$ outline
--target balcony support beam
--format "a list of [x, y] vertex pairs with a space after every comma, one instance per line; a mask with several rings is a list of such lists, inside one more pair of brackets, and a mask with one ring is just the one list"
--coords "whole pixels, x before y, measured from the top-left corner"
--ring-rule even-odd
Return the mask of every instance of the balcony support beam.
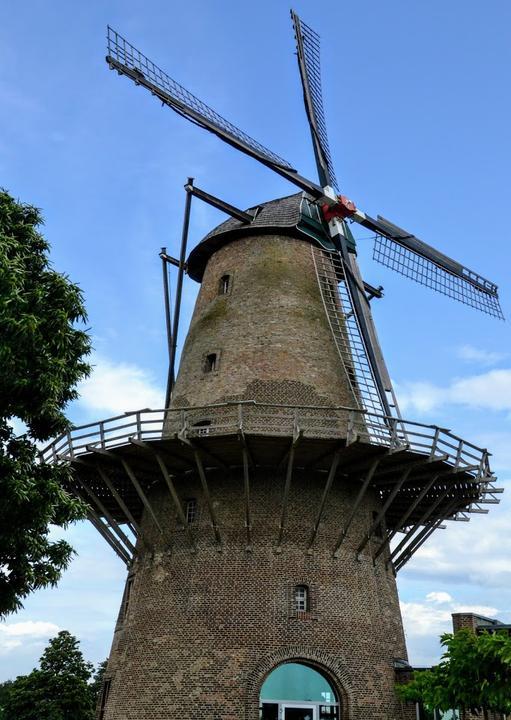
[[361, 503], [368, 489], [374, 474], [383, 456], [380, 456], [373, 461], [367, 472], [349, 516], [333, 550], [333, 556], [338, 557], [340, 548], [346, 537], [350, 527]]
[[308, 546], [308, 553], [312, 552], [312, 547], [315, 541], [320, 526], [321, 520], [329, 493], [335, 477], [339, 463], [341, 453], [341, 449], [338, 449], [333, 456], [331, 464], [323, 492], [319, 507], [314, 524], [313, 529]]

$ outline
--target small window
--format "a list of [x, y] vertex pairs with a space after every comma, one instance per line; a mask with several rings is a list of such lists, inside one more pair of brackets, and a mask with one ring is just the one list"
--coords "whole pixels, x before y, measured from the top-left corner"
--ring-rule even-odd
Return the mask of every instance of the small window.
[[211, 420], [206, 419], [197, 422], [193, 424], [193, 428], [197, 429], [196, 431], [198, 436], [205, 436], [209, 435], [210, 430]]
[[295, 586], [293, 596], [293, 609], [298, 612], [307, 612], [309, 609], [309, 594], [308, 587], [304, 585]]
[[231, 275], [225, 274], [220, 278], [219, 285], [219, 295], [225, 295], [230, 293], [231, 285]]
[[185, 505], [184, 512], [186, 521], [188, 525], [190, 525], [196, 522], [198, 514], [197, 502], [196, 498], [190, 498], [185, 501]]
[[204, 366], [204, 372], [207, 373], [213, 372], [217, 370], [218, 362], [216, 353], [212, 353], [207, 355], [206, 356]]
[[110, 689], [111, 683], [111, 679], [105, 679], [102, 686], [100, 702], [99, 713], [98, 720], [103, 720], [104, 716], [105, 716], [106, 706], [108, 700]]
[[126, 618], [128, 611], [134, 579], [133, 577], [128, 577], [125, 588], [123, 608], [123, 618]]

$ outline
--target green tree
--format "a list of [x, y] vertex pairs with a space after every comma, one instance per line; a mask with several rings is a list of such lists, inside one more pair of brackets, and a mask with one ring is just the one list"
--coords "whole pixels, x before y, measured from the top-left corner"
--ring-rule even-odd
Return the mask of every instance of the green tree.
[[77, 639], [66, 631], [62, 631], [50, 641], [40, 660], [40, 669], [33, 670], [29, 675], [18, 677], [9, 687], [5, 701], [2, 720], [90, 720], [94, 717], [95, 697], [92, 687], [88, 684], [92, 674], [93, 665], [85, 661], [79, 648]]
[[[106, 658], [105, 660], [98, 664], [93, 677], [90, 687], [94, 700], [94, 705], [96, 705], [98, 701], [103, 688], [103, 683], [108, 661]], [[1, 714], [0, 719], [1, 720]]]
[[482, 710], [486, 719], [490, 711], [507, 714], [511, 712], [511, 638], [506, 631], [493, 633], [484, 632], [478, 635], [466, 628], [453, 634], [446, 634], [440, 639], [445, 650], [440, 663], [429, 670], [418, 672], [410, 683], [397, 686], [398, 695], [404, 700], [421, 702], [429, 709], [436, 708], [443, 711], [453, 708], [460, 708], [463, 716], [467, 712], [478, 712]]
[[11, 680], [8, 680], [0, 684], [0, 720], [4, 720], [5, 717], [4, 712], [4, 708], [12, 682]]
[[[80, 289], [65, 276], [52, 269], [48, 257], [49, 245], [37, 229], [43, 220], [37, 209], [15, 201], [6, 191], [0, 190], [0, 616], [19, 609], [22, 599], [35, 589], [55, 584], [70, 561], [73, 549], [63, 540], [53, 542], [48, 538], [49, 525], [65, 526], [84, 516], [84, 506], [64, 491], [71, 470], [65, 465], [47, 465], [40, 462], [35, 442], [44, 442], [69, 427], [63, 410], [68, 402], [77, 397], [76, 385], [91, 369], [84, 359], [90, 351], [90, 339], [85, 332], [74, 325], [87, 319]], [[22, 421], [27, 429], [24, 435], [17, 437], [12, 426], [13, 422]]]

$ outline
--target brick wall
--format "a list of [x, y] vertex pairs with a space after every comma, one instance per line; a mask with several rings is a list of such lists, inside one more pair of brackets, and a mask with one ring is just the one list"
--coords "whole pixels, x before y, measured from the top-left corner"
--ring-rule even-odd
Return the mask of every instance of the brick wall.
[[[235, 241], [221, 248], [210, 259], [206, 269], [183, 352], [173, 398], [173, 406], [201, 405], [225, 399], [247, 399], [288, 404], [317, 405], [354, 405], [355, 401], [349, 388], [343, 368], [333, 342], [316, 277], [310, 244], [302, 240], [277, 236], [256, 236]], [[204, 373], [204, 358], [208, 353], [219, 353], [218, 372]], [[232, 289], [228, 295], [219, 295], [219, 279], [226, 274], [231, 275]]]
[[[328, 674], [343, 703], [342, 719], [386, 720], [408, 717], [395, 697], [393, 659], [407, 657], [394, 577], [381, 556], [373, 567], [370, 544], [357, 562], [354, 549], [370, 525], [377, 498], [369, 496], [357, 516], [337, 559], [332, 556], [332, 549], [356, 496], [357, 486], [346, 486], [340, 479], [332, 488], [323, 522], [312, 554], [307, 554], [307, 543], [325, 479], [320, 473], [295, 473], [289, 500], [289, 520], [280, 554], [276, 552], [283, 477], [264, 469], [252, 474], [253, 550], [247, 553], [242, 476], [211, 473], [208, 478], [222, 539], [222, 550], [218, 551], [201, 487], [196, 478], [183, 479], [178, 489], [182, 498], [197, 497], [200, 517], [192, 527], [198, 550], [193, 554], [165, 493], [151, 498], [165, 532], [162, 538], [147, 516], [144, 520], [145, 548], [140, 546], [127, 616], [119, 620], [108, 669], [112, 681], [106, 720], [145, 720], [217, 718], [224, 720], [257, 720], [260, 688], [267, 674], [279, 663], [290, 659], [311, 662]], [[312, 611], [301, 616], [291, 609], [291, 589], [299, 583], [310, 586]]]
[[[360, 487], [338, 476], [331, 489], [316, 542], [310, 552], [306, 549], [325, 484], [325, 474], [310, 470], [293, 473], [286, 526], [281, 549], [277, 548], [285, 466], [281, 471], [273, 467], [250, 469], [252, 521], [251, 551], [247, 551], [242, 469], [206, 471], [221, 538], [221, 549], [216, 544], [202, 487], [194, 471], [174, 478], [181, 499], [198, 498], [199, 516], [192, 528], [198, 551], [193, 552], [167, 495], [156, 486], [150, 500], [158, 510], [163, 536], [145, 515], [127, 614], [119, 617], [107, 672], [112, 682], [104, 720], [257, 720], [260, 688], [269, 672], [282, 661], [304, 661], [324, 671], [335, 688], [342, 704], [342, 720], [402, 720], [415, 717], [413, 708], [403, 708], [395, 696], [393, 659], [407, 657], [394, 576], [384, 552], [373, 565], [371, 541], [358, 561], [354, 551], [372, 523], [372, 512], [378, 508], [378, 497], [368, 493], [336, 558], [332, 552]], [[240, 239], [218, 250], [209, 260], [184, 349], [173, 400], [174, 406], [195, 406], [228, 399], [248, 399], [285, 404], [354, 405], [324, 312], [308, 242], [274, 235]], [[297, 584], [307, 584], [311, 593], [311, 611], [300, 615], [291, 609], [292, 588]], [[216, 352], [219, 362], [214, 372], [204, 373], [204, 357]], [[224, 273], [231, 276], [230, 293], [219, 295], [219, 283]]]

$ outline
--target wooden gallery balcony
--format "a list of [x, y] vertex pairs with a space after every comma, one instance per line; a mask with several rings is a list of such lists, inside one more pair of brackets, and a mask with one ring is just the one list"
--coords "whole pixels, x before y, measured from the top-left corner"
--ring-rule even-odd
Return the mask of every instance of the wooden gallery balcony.
[[158, 485], [167, 488], [179, 517], [183, 512], [176, 487], [192, 474], [199, 477], [210, 514], [217, 544], [221, 549], [221, 531], [216, 522], [208, 481], [209, 472], [238, 470], [245, 481], [238, 487], [245, 496], [245, 517], [239, 520], [250, 530], [250, 476], [257, 468], [271, 468], [283, 474], [281, 530], [286, 517], [286, 504], [294, 471], [303, 470], [324, 476], [324, 489], [318, 500], [316, 519], [306, 543], [310, 551], [318, 531], [328, 493], [336, 477], [360, 485], [350, 516], [344, 520], [332, 553], [337, 554], [368, 488], [375, 489], [382, 507], [356, 552], [360, 554], [384, 523], [387, 531], [373, 554], [374, 561], [393, 542], [389, 563], [397, 571], [446, 519], [467, 521], [471, 513], [488, 513], [484, 505], [497, 503], [502, 489], [495, 487], [488, 452], [439, 427], [369, 413], [346, 407], [299, 407], [243, 401], [196, 407], [137, 411], [71, 429], [47, 446], [40, 455], [44, 462], [69, 462], [74, 470], [68, 490], [90, 503], [89, 519], [128, 566], [132, 562], [144, 508], [158, 524], [150, 493]]

